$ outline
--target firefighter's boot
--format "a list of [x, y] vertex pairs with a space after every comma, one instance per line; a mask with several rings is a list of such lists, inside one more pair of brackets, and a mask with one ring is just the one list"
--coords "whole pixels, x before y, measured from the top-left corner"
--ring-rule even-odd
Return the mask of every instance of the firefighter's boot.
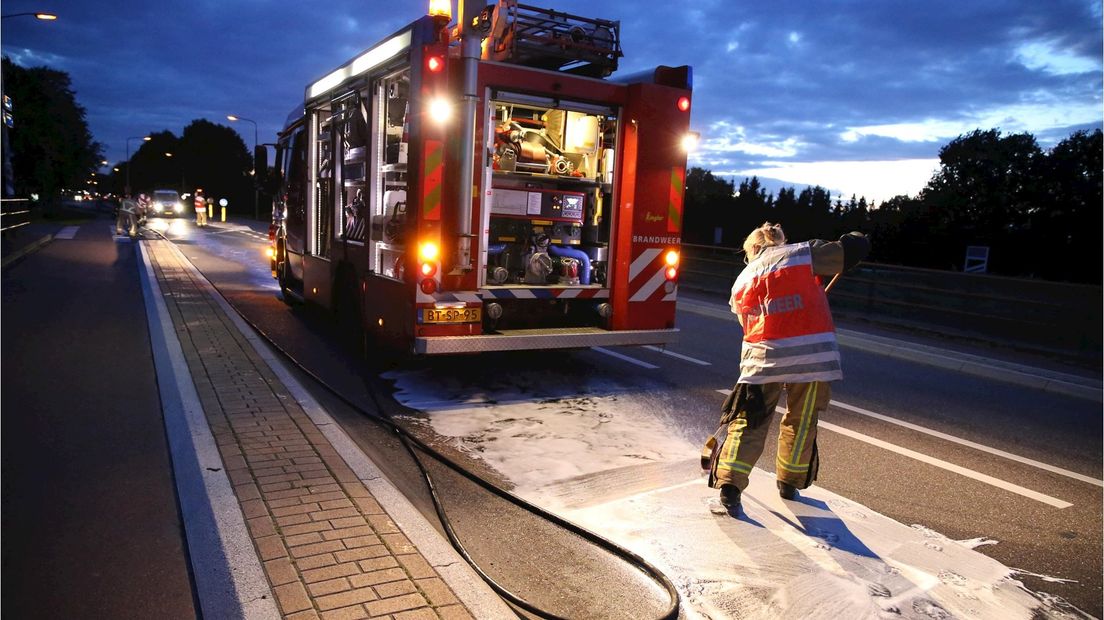
[[783, 481], [778, 481], [777, 484], [779, 491], [780, 497], [786, 500], [794, 500], [797, 496], [797, 488]]
[[737, 516], [740, 507], [741, 497], [741, 489], [735, 485], [723, 484], [720, 489], [720, 502], [727, 510], [731, 516]]

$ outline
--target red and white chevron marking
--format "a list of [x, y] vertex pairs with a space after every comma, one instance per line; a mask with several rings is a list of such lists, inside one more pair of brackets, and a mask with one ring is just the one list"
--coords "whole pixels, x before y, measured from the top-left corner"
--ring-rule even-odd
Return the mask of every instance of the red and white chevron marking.
[[672, 282], [667, 281], [665, 277], [665, 265], [663, 257], [665, 248], [647, 248], [634, 257], [630, 265], [629, 274], [629, 302], [664, 301], [675, 301], [677, 294], [677, 286]]

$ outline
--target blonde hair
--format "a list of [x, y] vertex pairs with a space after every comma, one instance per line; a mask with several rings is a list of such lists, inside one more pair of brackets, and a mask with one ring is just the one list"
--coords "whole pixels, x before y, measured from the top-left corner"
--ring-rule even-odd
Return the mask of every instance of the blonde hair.
[[766, 222], [751, 232], [745, 240], [743, 244], [743, 249], [745, 253], [745, 261], [754, 260], [759, 254], [763, 248], [785, 244], [786, 240], [785, 234], [779, 224], [773, 224]]

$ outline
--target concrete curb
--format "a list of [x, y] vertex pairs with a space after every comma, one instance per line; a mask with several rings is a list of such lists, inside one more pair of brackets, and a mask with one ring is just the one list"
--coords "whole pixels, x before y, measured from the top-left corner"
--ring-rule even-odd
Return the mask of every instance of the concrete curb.
[[244, 337], [288, 390], [346, 463], [389, 515], [393, 521], [475, 618], [512, 619], [517, 617], [502, 600], [468, 565], [452, 547], [390, 481], [294, 376], [278, 355], [238, 314], [215, 288], [175, 246], [169, 246], [179, 254], [182, 262], [196, 279], [197, 283], [212, 296]]
[[234, 492], [207, 421], [161, 291], [143, 243], [138, 243], [144, 268], [140, 278], [146, 302], [147, 317], [167, 436], [173, 464], [173, 471], [198, 598], [204, 617], [256, 619], [281, 618], [274, 597], [258, 558]]
[[5, 269], [32, 253], [51, 242], [54, 238], [54, 234], [47, 234], [41, 238], [15, 251], [10, 255], [4, 258], [0, 264], [0, 269]]
[[[1069, 374], [986, 358], [966, 353], [951, 351], [914, 343], [910, 343], [851, 330], [836, 329], [839, 344], [843, 346], [1001, 381], [1008, 382], [1049, 392], [1097, 402], [1104, 402], [1104, 389], [1100, 382]], [[725, 307], [694, 302], [678, 301], [678, 308], [693, 313], [718, 319], [736, 321], [736, 317]]]

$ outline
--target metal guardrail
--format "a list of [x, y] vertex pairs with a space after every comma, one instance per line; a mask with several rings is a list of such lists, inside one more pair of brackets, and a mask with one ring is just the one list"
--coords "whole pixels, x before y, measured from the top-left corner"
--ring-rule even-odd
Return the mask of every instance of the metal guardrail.
[[30, 199], [20, 198], [6, 198], [0, 200], [0, 233], [5, 233], [15, 229], [29, 224], [34, 203]]
[[[1104, 295], [1100, 286], [1063, 283], [971, 273], [952, 272], [864, 262], [840, 279], [831, 291], [832, 310], [838, 314], [860, 317], [885, 324], [926, 328], [951, 336], [998, 342], [1033, 350], [1099, 361], [1101, 356], [1104, 327]], [[742, 252], [734, 248], [683, 244], [680, 285], [727, 295], [735, 278], [744, 267]]]

